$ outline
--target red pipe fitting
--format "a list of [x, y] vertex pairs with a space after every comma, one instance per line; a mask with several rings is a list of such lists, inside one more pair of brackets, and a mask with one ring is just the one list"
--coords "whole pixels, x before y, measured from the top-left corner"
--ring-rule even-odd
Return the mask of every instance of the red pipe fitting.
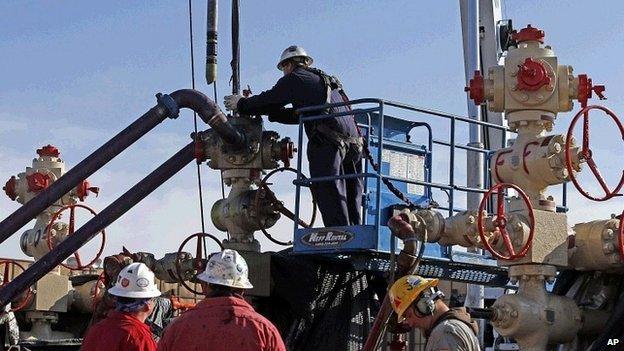
[[469, 82], [469, 86], [464, 89], [467, 92], [469, 92], [469, 95], [476, 105], [481, 105], [485, 101], [484, 88], [484, 78], [481, 74], [481, 72], [477, 70], [474, 74], [473, 78]]

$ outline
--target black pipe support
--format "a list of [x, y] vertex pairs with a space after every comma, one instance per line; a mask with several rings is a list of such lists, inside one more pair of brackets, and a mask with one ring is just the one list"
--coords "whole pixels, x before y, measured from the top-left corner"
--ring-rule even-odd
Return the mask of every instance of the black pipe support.
[[52, 250], [7, 284], [0, 289], [0, 306], [5, 306], [20, 294], [71, 255], [100, 232], [120, 217], [188, 164], [194, 160], [194, 141], [182, 149], [99, 213], [66, 239], [60, 243]]
[[63, 196], [68, 193], [79, 184], [163, 121], [168, 117], [177, 118], [180, 108], [189, 108], [197, 112], [201, 119], [213, 128], [226, 143], [233, 145], [242, 145], [244, 141], [244, 135], [237, 131], [229, 122], [216, 103], [200, 92], [190, 89], [182, 89], [167, 95], [157, 94], [158, 104], [71, 169], [48, 188], [0, 222], [0, 244]]

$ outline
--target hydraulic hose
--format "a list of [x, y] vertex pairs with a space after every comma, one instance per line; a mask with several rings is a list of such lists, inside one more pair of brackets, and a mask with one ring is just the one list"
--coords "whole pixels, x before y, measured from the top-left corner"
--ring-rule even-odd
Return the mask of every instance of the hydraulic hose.
[[231, 125], [216, 103], [200, 92], [190, 89], [182, 89], [167, 95], [157, 94], [158, 104], [75, 166], [50, 186], [24, 205], [15, 211], [0, 223], [0, 244], [8, 238], [51, 205], [74, 188], [81, 182], [90, 176], [168, 117], [177, 118], [180, 108], [189, 108], [195, 111], [203, 121], [212, 127], [225, 142], [234, 145], [241, 145], [244, 141], [244, 136]]
[[[427, 240], [427, 230], [421, 226], [419, 231], [404, 227], [405, 225], [410, 226], [409, 222], [405, 222], [401, 215], [399, 215], [390, 219], [388, 225], [392, 231], [397, 237], [403, 241], [404, 247], [397, 259], [397, 264], [398, 278], [408, 274], [413, 274], [417, 272], [419, 263], [422, 258]], [[388, 294], [386, 294], [366, 340], [363, 351], [374, 351], [376, 350], [385, 330], [385, 326], [388, 322], [393, 312]], [[420, 241], [420, 237], [425, 238]], [[422, 244], [417, 245], [418, 241]], [[417, 248], [419, 252], [416, 254]]]
[[90, 220], [79, 229], [60, 243], [52, 250], [0, 289], [0, 306], [5, 306], [26, 289], [40, 279], [74, 252], [90, 240], [98, 233], [116, 220], [187, 165], [194, 159], [194, 152], [195, 142], [191, 142], [151, 173]]

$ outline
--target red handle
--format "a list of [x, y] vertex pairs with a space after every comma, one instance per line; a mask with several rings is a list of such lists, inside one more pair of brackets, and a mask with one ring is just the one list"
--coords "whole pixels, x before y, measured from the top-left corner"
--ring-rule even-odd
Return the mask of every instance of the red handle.
[[[528, 197], [521, 188], [514, 184], [508, 183], [500, 183], [495, 185], [488, 191], [480, 202], [479, 211], [477, 218], [477, 224], [480, 237], [485, 248], [496, 258], [504, 260], [511, 260], [521, 258], [525, 256], [532, 244], [532, 240], [534, 235], [535, 223], [533, 208]], [[506, 228], [507, 224], [507, 219], [505, 215], [504, 196], [503, 188], [511, 188], [516, 190], [527, 206], [530, 223], [529, 226], [530, 230], [528, 240], [518, 253], [516, 253], [509, 235]], [[488, 241], [485, 235], [485, 231], [483, 223], [483, 216], [481, 215], [485, 210], [487, 200], [497, 189], [497, 205], [496, 218], [494, 221], [494, 225], [499, 231], [502, 237], [504, 245], [509, 253], [507, 256], [500, 253], [493, 248]]]
[[[11, 271], [10, 266], [17, 267], [23, 272], [25, 269], [21, 264], [13, 260], [0, 260], [0, 266], [4, 265], [4, 267], [1, 271], [3, 272], [2, 281], [0, 285], [0, 290], [10, 282], [9, 276]], [[29, 287], [23, 300], [17, 307], [13, 307], [8, 311], [14, 312], [19, 311], [25, 308], [29, 305], [32, 300], [33, 294], [32, 287]]]
[[[72, 235], [75, 230], [75, 209], [80, 208], [84, 209], [91, 213], [94, 217], [97, 213], [92, 209], [86, 205], [78, 204], [71, 204], [63, 207], [54, 214], [51, 219], [50, 222], [46, 228], [46, 239], [49, 250], [53, 250], [54, 248], [51, 235], [51, 230], [54, 224], [59, 220], [62, 213], [69, 210], [70, 212], [68, 235]], [[62, 263], [59, 265], [71, 270], [82, 270], [89, 267], [97, 261], [102, 256], [106, 241], [105, 230], [103, 230], [99, 233], [101, 236], [101, 245], [96, 255], [92, 260], [85, 264], [82, 263], [78, 249], [73, 254], [76, 260], [77, 266], [73, 267]]]
[[[615, 123], [620, 131], [622, 139], [624, 140], [624, 127], [616, 115], [612, 111], [605, 107], [596, 105], [592, 105], [583, 108], [578, 112], [572, 120], [567, 133], [566, 138], [565, 159], [569, 177], [576, 188], [582, 195], [589, 199], [596, 201], [605, 201], [615, 196], [622, 196], [619, 192], [624, 185], [624, 169], [622, 175], [617, 185], [612, 189], [607, 185], [593, 158], [593, 154], [590, 147], [589, 120], [589, 111], [593, 109], [599, 109], [606, 113]], [[585, 161], [605, 193], [604, 197], [597, 197], [592, 195], [581, 186], [576, 177], [572, 165], [571, 150], [570, 146], [572, 142], [573, 132], [576, 124], [581, 116], [583, 116], [583, 139], [581, 151], [581, 158]]]

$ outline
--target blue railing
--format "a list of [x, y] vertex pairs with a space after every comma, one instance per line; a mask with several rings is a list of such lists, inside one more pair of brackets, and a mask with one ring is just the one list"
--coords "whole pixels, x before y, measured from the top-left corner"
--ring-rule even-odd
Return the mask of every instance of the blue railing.
[[[371, 146], [371, 141], [376, 141], [378, 150], [376, 161], [380, 168], [375, 172], [365, 172], [357, 174], [310, 178], [304, 179], [301, 171], [302, 167], [302, 151], [297, 154], [297, 179], [293, 182], [296, 186], [295, 213], [298, 219], [300, 208], [301, 186], [309, 186], [313, 183], [358, 177], [366, 179], [376, 178], [376, 192], [375, 205], [376, 215], [375, 225], [379, 229], [382, 208], [381, 203], [381, 195], [382, 179], [424, 186], [431, 195], [431, 189], [439, 189], [448, 194], [448, 206], [439, 205], [439, 209], [448, 211], [449, 216], [464, 210], [455, 206], [455, 191], [467, 193], [486, 193], [490, 186], [490, 171], [491, 155], [497, 150], [483, 149], [456, 143], [456, 131], [458, 123], [475, 124], [485, 128], [490, 128], [501, 132], [501, 143], [498, 147], [506, 147], [507, 132], [513, 132], [506, 127], [453, 114], [392, 101], [375, 98], [363, 98], [348, 102], [336, 103], [301, 108], [296, 111], [300, 116], [298, 143], [298, 150], [303, 150], [304, 124], [308, 122], [349, 115], [367, 115], [368, 124], [359, 124], [360, 128], [366, 129], [366, 144]], [[385, 117], [384, 110], [389, 107], [402, 111], [414, 112], [449, 121], [449, 141], [434, 138], [430, 125], [414, 120], [415, 126], [427, 125], [429, 135], [428, 152], [432, 152], [434, 144], [449, 148], [448, 177], [448, 183], [433, 182], [431, 176], [434, 170], [429, 170], [428, 178], [424, 181], [400, 178], [382, 174], [382, 157], [384, 146], [384, 123]], [[484, 188], [479, 188], [457, 185], [455, 179], [455, 158], [457, 149], [484, 154], [485, 159], [483, 163], [485, 179]], [[313, 112], [326, 111], [330, 108], [348, 106], [351, 110], [338, 113], [313, 115]], [[567, 191], [565, 182], [562, 188], [563, 208], [565, 211], [567, 203]], [[371, 116], [375, 112], [379, 117], [376, 126], [371, 125]], [[299, 228], [299, 224], [295, 220], [294, 229], [295, 233]], [[374, 137], [373, 128], [377, 128], [379, 132]]]

